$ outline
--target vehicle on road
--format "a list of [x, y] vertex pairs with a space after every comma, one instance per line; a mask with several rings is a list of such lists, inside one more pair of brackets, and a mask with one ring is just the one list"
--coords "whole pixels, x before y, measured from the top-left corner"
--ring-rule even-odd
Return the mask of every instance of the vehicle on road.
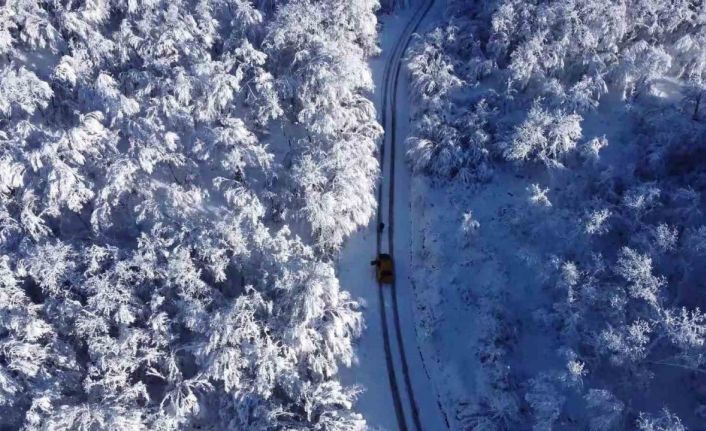
[[389, 254], [383, 254], [378, 255], [377, 259], [370, 263], [376, 267], [376, 278], [379, 283], [388, 284], [392, 284], [394, 280], [394, 266], [392, 258]]

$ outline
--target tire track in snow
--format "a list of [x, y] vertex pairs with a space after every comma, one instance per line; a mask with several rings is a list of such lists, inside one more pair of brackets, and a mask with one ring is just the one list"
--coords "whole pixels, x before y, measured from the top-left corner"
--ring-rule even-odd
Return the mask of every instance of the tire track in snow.
[[[390, 164], [388, 219], [388, 234], [389, 254], [394, 258], [394, 229], [395, 141], [397, 90], [403, 55], [411, 41], [411, 36], [434, 4], [434, 0], [428, 0], [420, 6], [406, 26], [394, 49], [393, 54], [385, 67], [384, 74], [382, 113], [382, 123], [386, 131], [380, 151], [380, 168], [383, 173], [388, 133], [390, 137], [389, 142], [391, 159]], [[398, 425], [401, 431], [408, 431], [392, 357], [383, 286], [379, 283], [378, 290], [385, 354], [388, 374]], [[396, 283], [394, 279], [391, 287], [393, 316], [395, 327], [395, 333], [399, 348], [402, 367], [402, 372], [414, 424], [416, 430], [422, 431], [418, 408], [414, 394], [405, 353], [398, 308]], [[383, 222], [382, 206], [383, 202], [383, 188], [381, 184], [378, 190], [378, 201], [377, 224], [379, 228]], [[377, 254], [381, 254], [382, 230], [377, 228]], [[387, 128], [387, 115], [388, 105], [391, 109], [391, 126]]]

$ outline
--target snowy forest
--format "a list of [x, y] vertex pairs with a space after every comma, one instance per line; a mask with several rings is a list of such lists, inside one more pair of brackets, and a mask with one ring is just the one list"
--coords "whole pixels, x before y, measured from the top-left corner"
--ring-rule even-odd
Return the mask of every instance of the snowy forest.
[[[692, 0], [483, 0], [448, 0], [442, 21], [416, 39], [407, 56], [415, 128], [407, 141], [409, 164], [419, 178], [417, 197], [428, 235], [418, 252], [431, 275], [420, 274], [427, 297], [442, 296], [424, 321], [432, 338], [439, 337], [456, 312], [441, 286], [453, 285], [476, 325], [465, 329], [464, 343], [477, 343], [465, 356], [436, 358], [439, 363], [475, 364], [478, 368], [468, 386], [451, 394], [446, 405], [457, 429], [487, 430], [550, 429], [673, 431], [706, 428], [706, 290], [703, 261], [706, 256], [706, 207], [702, 196], [706, 185], [706, 107], [701, 103], [706, 91], [706, 3]], [[435, 259], [452, 261], [452, 276], [428, 262]], [[429, 197], [440, 190], [448, 196], [438, 204]], [[452, 253], [434, 243], [456, 243]]]
[[[279, 430], [357, 431], [386, 429], [368, 418], [381, 415], [420, 427], [434, 410], [451, 431], [565, 430], [685, 431], [706, 429], [706, 167], [706, 2], [691, 0], [0, 0], [0, 431]], [[378, 259], [384, 237], [399, 248], [384, 277], [397, 278], [398, 295], [368, 264], [376, 234]], [[340, 268], [345, 255], [364, 267]], [[380, 100], [396, 101], [400, 104], [380, 112]], [[379, 385], [365, 388], [362, 375]], [[391, 229], [396, 218], [410, 224]], [[394, 172], [394, 153], [403, 158]]]
[[356, 430], [365, 428], [364, 416], [351, 410], [359, 389], [340, 384], [337, 369], [353, 360], [353, 342], [363, 328], [358, 302], [339, 287], [332, 259], [346, 237], [372, 216], [378, 167], [374, 152], [381, 132], [369, 94], [373, 85], [367, 58], [377, 53], [377, 0], [10, 0], [0, 3], [0, 429], [7, 430]]

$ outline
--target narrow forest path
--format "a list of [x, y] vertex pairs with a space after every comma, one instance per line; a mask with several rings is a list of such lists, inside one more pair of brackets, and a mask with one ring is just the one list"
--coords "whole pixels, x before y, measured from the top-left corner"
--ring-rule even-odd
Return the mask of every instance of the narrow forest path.
[[[372, 429], [398, 430], [443, 430], [449, 428], [437, 401], [435, 388], [429, 378], [417, 343], [415, 319], [415, 298], [411, 281], [410, 183], [410, 173], [404, 159], [404, 140], [408, 133], [409, 121], [409, 110], [406, 74], [402, 71], [402, 58], [414, 32], [429, 16], [440, 12], [434, 0], [418, 0], [408, 9], [382, 19], [383, 30], [381, 35], [383, 55], [373, 60], [371, 65], [377, 85], [375, 103], [386, 132], [380, 154], [382, 176], [378, 192], [378, 219], [365, 229], [350, 238], [343, 250], [339, 263], [339, 278], [343, 288], [366, 302], [364, 313], [367, 328], [357, 347], [358, 363], [341, 374], [344, 383], [361, 385], [365, 391], [360, 397], [356, 410], [364, 414]], [[391, 286], [380, 286], [375, 282], [369, 262], [380, 251], [394, 256], [396, 268], [396, 282]], [[386, 228], [380, 233], [377, 228], [382, 221]]]

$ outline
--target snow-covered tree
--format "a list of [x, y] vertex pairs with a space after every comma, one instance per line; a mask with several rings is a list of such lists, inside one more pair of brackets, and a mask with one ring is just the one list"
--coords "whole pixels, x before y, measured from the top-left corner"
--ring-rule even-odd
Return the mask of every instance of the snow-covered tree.
[[[353, 342], [363, 328], [358, 303], [339, 287], [330, 256], [356, 227], [367, 224], [373, 210], [377, 164], [374, 153], [380, 131], [367, 92], [373, 87], [366, 59], [377, 52], [376, 1], [341, 2], [219, 0], [40, 2], [18, 0], [0, 8], [0, 276], [0, 428], [33, 430], [54, 429], [172, 430], [181, 429], [365, 429], [365, 420], [352, 410], [359, 388], [341, 386], [335, 374], [354, 359]], [[315, 164], [304, 167], [323, 171], [323, 189], [304, 183], [317, 173], [284, 163], [313, 155]], [[295, 147], [288, 147], [284, 132], [297, 136]], [[291, 204], [292, 212], [277, 211]]]
[[666, 408], [662, 410], [660, 414], [652, 415], [641, 413], [639, 419], [636, 421], [636, 425], [640, 431], [683, 431], [687, 430], [678, 417]]
[[575, 114], [566, 114], [562, 112], [548, 112], [536, 104], [528, 113], [527, 118], [514, 131], [507, 143], [501, 143], [502, 152], [504, 157], [512, 161], [523, 161], [527, 160], [540, 162], [550, 167], [562, 165], [562, 159], [569, 153], [576, 148], [578, 140], [582, 137], [581, 117]]

